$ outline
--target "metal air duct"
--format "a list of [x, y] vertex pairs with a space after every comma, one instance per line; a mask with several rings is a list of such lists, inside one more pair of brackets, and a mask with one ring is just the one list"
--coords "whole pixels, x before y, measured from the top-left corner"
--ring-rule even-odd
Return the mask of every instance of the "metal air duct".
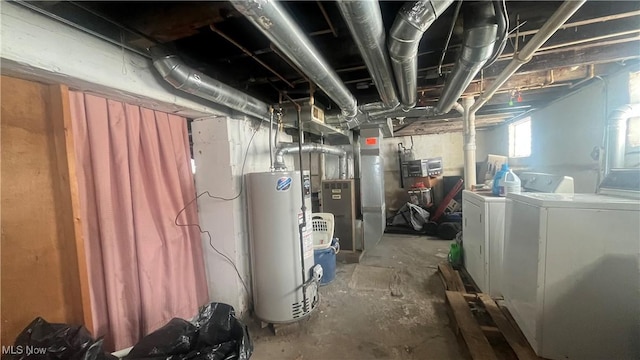
[[397, 107], [399, 103], [388, 54], [385, 42], [385, 31], [378, 1], [362, 1], [340, 0], [337, 4], [348, 27], [359, 49], [374, 82], [384, 106], [391, 109]]
[[232, 109], [257, 118], [263, 120], [269, 121], [269, 105], [255, 98], [212, 78], [205, 75], [184, 64], [176, 55], [168, 54], [162, 49], [158, 48], [151, 48], [150, 51], [153, 57], [153, 64], [156, 69], [166, 81], [176, 88], [183, 91], [228, 107]]
[[417, 99], [417, 56], [419, 43], [424, 33], [435, 20], [452, 4], [453, 0], [422, 0], [412, 3], [405, 3], [399, 12], [390, 31], [388, 46], [396, 82], [400, 94], [400, 98], [403, 109], [407, 110], [415, 106]]
[[609, 173], [612, 168], [624, 168], [626, 148], [627, 130], [627, 122], [629, 118], [640, 116], [640, 104], [627, 104], [613, 111], [609, 118], [607, 128], [606, 148], [605, 171], [605, 175]]
[[319, 153], [334, 155], [339, 157], [339, 163], [340, 179], [347, 179], [347, 151], [339, 147], [329, 145], [314, 143], [305, 143], [307, 144], [302, 144], [300, 149], [298, 144], [286, 144], [279, 147], [278, 148], [275, 154], [275, 163], [274, 167], [278, 170], [286, 170], [284, 159], [284, 156], [288, 154], [295, 154], [300, 152], [305, 153], [310, 153], [314, 152]]
[[336, 73], [323, 58], [304, 33], [276, 0], [260, 0], [248, 1], [234, 0], [230, 1], [236, 9], [247, 18], [297, 66], [300, 70], [332, 99], [341, 110], [343, 117], [350, 129], [359, 125], [357, 117], [358, 112], [356, 99], [345, 86]]
[[496, 40], [498, 26], [496, 22], [494, 7], [491, 2], [480, 2], [473, 3], [465, 9], [464, 20], [465, 27], [461, 54], [458, 58], [452, 71], [448, 77], [440, 98], [436, 107], [437, 113], [448, 113], [477, 74], [491, 57], [493, 53]]

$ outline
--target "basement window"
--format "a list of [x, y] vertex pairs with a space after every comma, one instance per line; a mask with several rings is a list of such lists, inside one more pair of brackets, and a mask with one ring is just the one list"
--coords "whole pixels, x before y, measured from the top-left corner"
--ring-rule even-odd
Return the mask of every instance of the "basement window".
[[511, 124], [509, 124], [509, 157], [515, 158], [524, 157], [529, 157], [531, 154], [531, 118], [528, 117]]

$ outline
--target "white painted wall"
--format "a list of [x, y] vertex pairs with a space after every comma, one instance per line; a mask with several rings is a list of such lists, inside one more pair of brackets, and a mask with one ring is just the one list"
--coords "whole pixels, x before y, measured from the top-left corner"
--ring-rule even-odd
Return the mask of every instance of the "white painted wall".
[[[232, 197], [238, 193], [245, 151], [257, 121], [229, 119], [228, 109], [176, 90], [158, 76], [149, 59], [119, 48], [104, 41], [11, 3], [3, 2], [0, 8], [2, 74], [49, 83], [64, 83], [74, 89], [90, 92], [145, 107], [197, 119], [193, 124], [194, 155], [196, 166], [196, 188], [198, 192], [209, 191], [213, 196]], [[210, 200], [205, 194], [198, 202], [201, 228], [211, 233], [213, 245], [233, 260], [246, 283], [250, 288], [246, 204], [244, 195], [233, 201]], [[204, 234], [203, 239], [210, 300], [231, 303], [241, 315], [248, 309], [248, 297], [231, 265], [210, 247], [208, 237]], [[269, 171], [268, 138], [268, 125], [263, 123], [249, 151], [245, 172]], [[292, 141], [289, 136], [281, 134], [282, 141]]]
[[158, 76], [150, 60], [135, 53], [120, 48], [93, 36], [9, 2], [3, 1], [0, 7], [1, 25], [1, 34], [0, 55], [2, 59], [2, 74], [44, 82], [68, 84], [73, 89], [97, 93], [115, 99], [145, 107], [194, 118], [228, 113], [228, 109], [176, 90]]
[[[195, 120], [192, 124], [193, 145], [196, 168], [195, 178], [197, 194], [208, 191], [211, 195], [226, 198], [233, 198], [241, 191], [242, 177], [242, 166], [249, 143], [258, 122], [244, 119], [233, 119], [226, 117], [214, 117]], [[213, 246], [233, 261], [247, 287], [251, 288], [249, 253], [249, 240], [246, 207], [247, 202], [244, 189], [237, 199], [229, 201], [213, 199], [206, 195], [199, 198], [198, 203], [200, 224], [202, 229], [210, 232]], [[249, 309], [250, 299], [232, 265], [212, 248], [208, 237], [203, 235], [203, 244], [210, 300], [232, 304], [238, 313], [243, 314]], [[256, 134], [248, 152], [244, 173], [269, 171], [269, 148], [268, 125], [264, 122]], [[292, 141], [290, 136], [281, 133], [280, 139], [284, 141]], [[293, 161], [289, 158], [285, 159], [288, 167], [293, 167]]]
[[[426, 135], [419, 135], [413, 136], [414, 145], [413, 150], [414, 158], [418, 159], [442, 156], [444, 168], [443, 171], [445, 176], [450, 176], [463, 175], [464, 158], [463, 153], [463, 137], [461, 132], [449, 133]], [[411, 147], [411, 140], [409, 136], [402, 137], [384, 138], [381, 145], [381, 153], [384, 159], [385, 189], [385, 198], [388, 209], [397, 209], [403, 204], [408, 201], [407, 190], [400, 187], [400, 175], [397, 150], [398, 150], [398, 143], [403, 143], [405, 147]]]
[[[629, 92], [628, 88], [629, 70], [607, 77], [607, 86], [603, 81], [593, 80], [591, 84], [552, 103], [543, 109], [531, 113], [532, 125], [532, 154], [529, 158], [511, 159], [509, 164], [521, 169], [567, 175], [574, 178], [576, 193], [594, 193], [599, 180], [599, 161], [593, 160], [590, 154], [594, 147], [602, 146], [607, 115], [616, 108], [629, 102]], [[508, 155], [508, 125], [502, 125], [489, 130], [479, 132], [477, 137], [478, 143], [477, 160], [481, 161], [485, 159], [487, 154]]]

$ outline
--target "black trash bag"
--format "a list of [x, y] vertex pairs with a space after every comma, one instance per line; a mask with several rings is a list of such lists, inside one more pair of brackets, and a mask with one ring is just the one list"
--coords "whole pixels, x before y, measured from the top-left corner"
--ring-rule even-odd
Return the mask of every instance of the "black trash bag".
[[181, 355], [189, 353], [195, 347], [198, 334], [198, 330], [196, 326], [185, 320], [177, 318], [173, 318], [169, 323], [144, 337], [134, 346], [125, 358], [126, 359], [159, 358], [166, 358], [172, 355]]
[[125, 358], [126, 360], [143, 359], [152, 359], [183, 360], [196, 359], [219, 360], [248, 360], [253, 352], [253, 346], [246, 326], [235, 317], [235, 311], [231, 305], [214, 302], [202, 307], [193, 324], [181, 319], [173, 319], [163, 327], [146, 336], [136, 344]]
[[212, 346], [235, 340], [238, 344], [238, 359], [244, 360], [249, 358], [253, 350], [253, 345], [249, 336], [247, 327], [235, 317], [235, 312], [232, 306], [222, 303], [211, 303], [201, 308], [198, 316], [195, 321], [196, 326], [199, 328], [198, 347]]
[[71, 359], [72, 360], [114, 360], [118, 358], [104, 352], [102, 339], [94, 340], [88, 331], [84, 326], [73, 326], [65, 324], [50, 323], [39, 316], [31, 322], [17, 337], [15, 341], [13, 350], [15, 354], [9, 355], [6, 359], [17, 360], [28, 360], [32, 359], [45, 360]]
[[455, 238], [458, 233], [462, 230], [462, 224], [455, 222], [442, 222], [438, 227], [437, 232], [438, 238], [446, 240], [451, 240]]

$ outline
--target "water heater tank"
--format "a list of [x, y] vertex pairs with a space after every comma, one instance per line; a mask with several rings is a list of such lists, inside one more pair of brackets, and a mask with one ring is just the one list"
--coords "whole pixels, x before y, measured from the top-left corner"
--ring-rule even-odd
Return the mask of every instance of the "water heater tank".
[[[311, 199], [310, 176], [305, 172], [302, 180], [298, 171], [291, 172], [275, 172], [251, 173], [246, 175], [250, 233], [249, 239], [252, 269], [253, 298], [255, 314], [262, 321], [270, 323], [283, 323], [296, 321], [308, 315], [316, 306], [318, 302], [317, 283], [310, 280], [314, 261], [311, 216]], [[302, 203], [302, 192], [304, 192], [304, 201], [306, 208], [306, 226], [303, 230], [303, 257], [301, 256], [299, 226], [303, 222]], [[303, 306], [304, 290], [306, 294], [306, 306]]]

